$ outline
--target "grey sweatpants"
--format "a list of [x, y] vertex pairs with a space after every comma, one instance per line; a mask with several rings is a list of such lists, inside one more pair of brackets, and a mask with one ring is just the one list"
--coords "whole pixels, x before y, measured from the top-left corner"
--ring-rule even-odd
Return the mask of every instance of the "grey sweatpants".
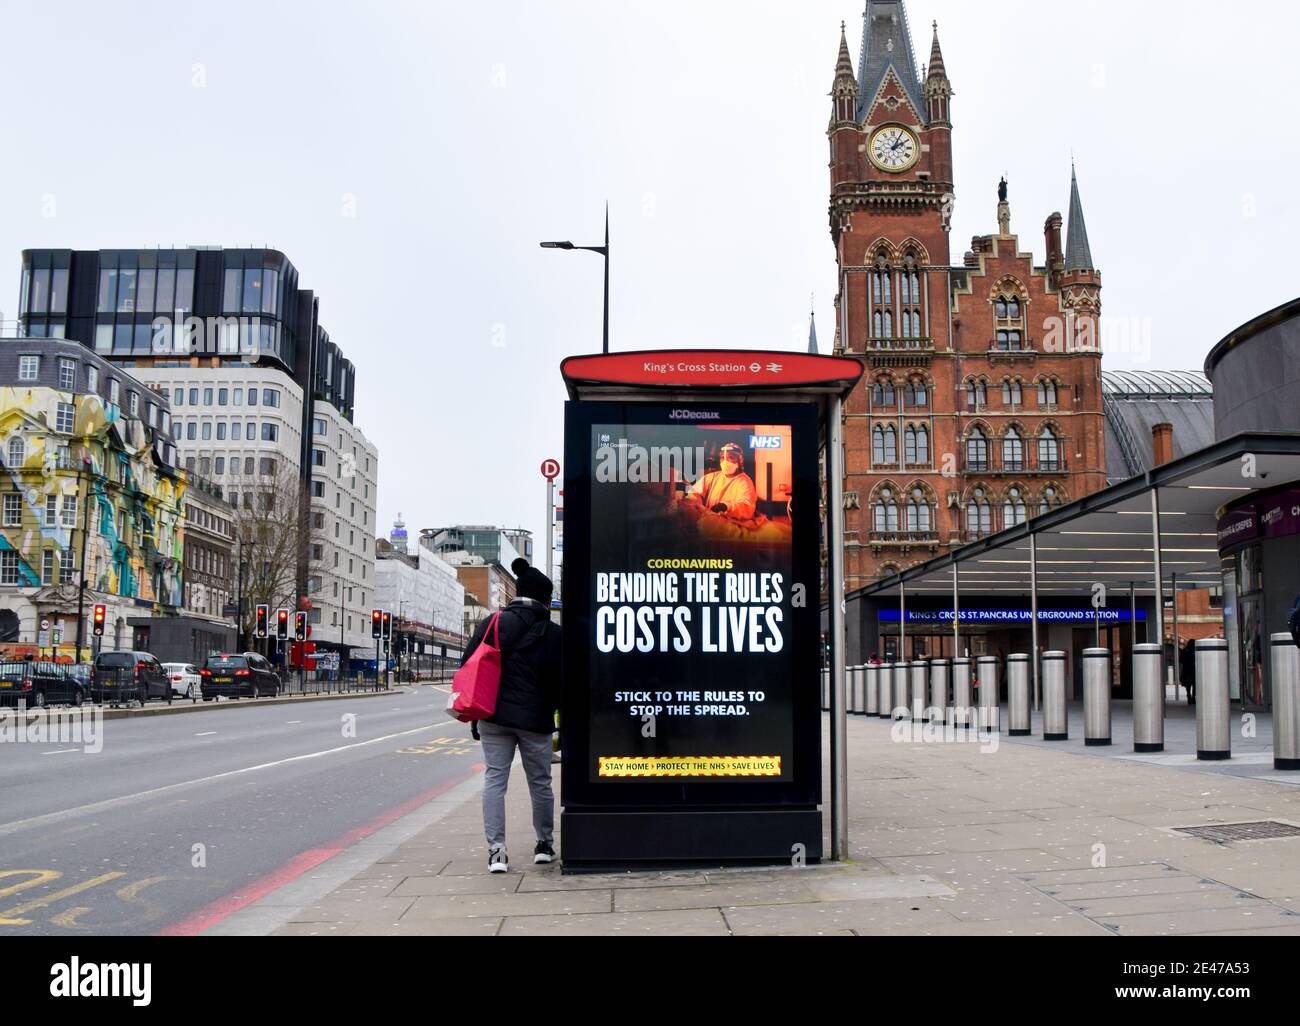
[[486, 838], [489, 848], [506, 847], [505, 798], [516, 746], [520, 753], [532, 800], [534, 828], [538, 842], [554, 843], [554, 798], [552, 784], [552, 735], [533, 733], [483, 722], [479, 726], [487, 768], [483, 796], [483, 815]]

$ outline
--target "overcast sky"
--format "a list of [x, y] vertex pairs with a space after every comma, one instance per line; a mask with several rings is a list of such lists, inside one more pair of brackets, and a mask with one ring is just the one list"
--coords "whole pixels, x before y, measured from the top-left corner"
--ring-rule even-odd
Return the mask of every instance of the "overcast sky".
[[[598, 243], [607, 198], [613, 213], [613, 348], [703, 347], [804, 348], [813, 293], [824, 352], [833, 340], [834, 255], [827, 227], [829, 98], [842, 19], [856, 60], [862, 28], [862, 0], [527, 0], [340, 3], [248, 0], [92, 2], [5, 0], [0, 8], [0, 128], [7, 143], [0, 169], [0, 312], [15, 317], [22, 248], [269, 244], [284, 251], [320, 298], [323, 324], [357, 366], [357, 423], [380, 449], [379, 523], [384, 534], [399, 510], [414, 530], [457, 522], [545, 527], [540, 461], [562, 454], [561, 358], [600, 347], [601, 258], [540, 250], [542, 238]], [[1094, 257], [1103, 272], [1108, 368], [1199, 368], [1208, 349], [1236, 325], [1300, 293], [1291, 250], [1298, 218], [1300, 6], [1269, 2], [1083, 0], [1067, 3], [917, 0], [908, 6], [919, 61], [926, 61], [936, 18], [952, 83], [957, 203], [951, 258], [959, 264], [973, 234], [996, 232], [996, 180], [1010, 178], [1014, 232], [1043, 261], [1042, 223], [1053, 210], [1067, 211], [1071, 152], [1075, 153]]]

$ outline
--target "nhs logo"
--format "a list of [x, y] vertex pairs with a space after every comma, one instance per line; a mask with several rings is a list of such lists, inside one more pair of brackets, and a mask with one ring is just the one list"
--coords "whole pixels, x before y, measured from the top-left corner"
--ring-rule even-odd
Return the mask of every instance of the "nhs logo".
[[750, 446], [751, 450], [779, 450], [783, 448], [783, 440], [781, 436], [765, 436], [753, 435], [750, 440]]

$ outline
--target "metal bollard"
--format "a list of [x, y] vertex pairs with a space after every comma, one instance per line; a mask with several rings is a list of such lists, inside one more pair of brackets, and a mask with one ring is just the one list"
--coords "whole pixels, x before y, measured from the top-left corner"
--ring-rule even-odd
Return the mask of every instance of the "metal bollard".
[[878, 717], [880, 712], [879, 675], [880, 667], [876, 665], [869, 665], [864, 668], [865, 706], [865, 714], [869, 717]]
[[821, 707], [823, 712], [830, 712], [830, 670], [823, 670], [821, 676]]
[[894, 719], [899, 720], [910, 719], [910, 711], [908, 699], [909, 664], [904, 662], [894, 664], [893, 671], [893, 695], [892, 714]]
[[856, 714], [858, 710], [857, 693], [857, 667], [849, 665], [845, 668], [846, 688], [846, 713], [851, 716]]
[[995, 657], [984, 656], [977, 660], [977, 676], [979, 696], [979, 715], [978, 728], [989, 733], [1000, 731], [1000, 703], [999, 660]]
[[955, 658], [952, 664], [953, 708], [954, 716], [954, 725], [968, 729], [971, 725], [972, 711], [971, 661], [967, 658]]
[[893, 711], [893, 699], [892, 666], [888, 664], [883, 664], [878, 667], [877, 681], [879, 694], [878, 714], [881, 719], [892, 719]]
[[1300, 771], [1300, 649], [1290, 633], [1280, 633], [1272, 636], [1272, 654], [1274, 711], [1273, 718], [1275, 769], [1279, 771]]
[[1157, 644], [1141, 644], [1134, 647], [1133, 664], [1133, 716], [1135, 753], [1146, 754], [1163, 752], [1165, 747], [1166, 689], [1161, 673], [1164, 646]]
[[1113, 744], [1111, 706], [1112, 690], [1111, 653], [1108, 649], [1085, 649], [1082, 662], [1084, 695], [1085, 743], [1088, 747], [1105, 747]]
[[1032, 701], [1030, 675], [1030, 659], [1028, 655], [1014, 654], [1008, 657], [1007, 673], [1008, 687], [1008, 728], [1010, 737], [1029, 737], [1032, 733], [1031, 705]]
[[1230, 704], [1227, 667], [1228, 647], [1226, 639], [1199, 640], [1196, 645], [1197, 746], [1199, 761], [1225, 761], [1231, 759], [1231, 745], [1229, 728]]
[[950, 665], [947, 659], [935, 659], [931, 665], [931, 721], [944, 724], [948, 724], [948, 684], [950, 673]]
[[866, 710], [865, 691], [865, 666], [856, 666], [853, 673], [854, 687], [854, 704], [852, 712], [856, 715], [864, 715]]
[[1044, 729], [1044, 740], [1048, 742], [1064, 742], [1069, 740], [1069, 711], [1066, 686], [1066, 652], [1055, 651], [1043, 654], [1042, 673]]
[[913, 719], [918, 722], [928, 722], [929, 664], [924, 660], [919, 660], [911, 664], [911, 705]]

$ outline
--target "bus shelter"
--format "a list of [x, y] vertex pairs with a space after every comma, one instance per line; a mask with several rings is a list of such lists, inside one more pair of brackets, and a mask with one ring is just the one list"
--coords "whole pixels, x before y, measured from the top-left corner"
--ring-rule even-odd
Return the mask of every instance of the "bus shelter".
[[824, 651], [821, 622], [823, 587], [833, 596], [829, 656], [836, 697], [832, 736], [831, 858], [847, 851], [842, 404], [864, 373], [859, 361], [786, 352], [690, 350], [573, 357], [561, 366], [567, 387], [565, 467], [566, 566], [563, 581], [565, 675], [562, 786], [562, 856], [566, 873], [699, 864], [787, 864], [824, 859], [820, 687]]

